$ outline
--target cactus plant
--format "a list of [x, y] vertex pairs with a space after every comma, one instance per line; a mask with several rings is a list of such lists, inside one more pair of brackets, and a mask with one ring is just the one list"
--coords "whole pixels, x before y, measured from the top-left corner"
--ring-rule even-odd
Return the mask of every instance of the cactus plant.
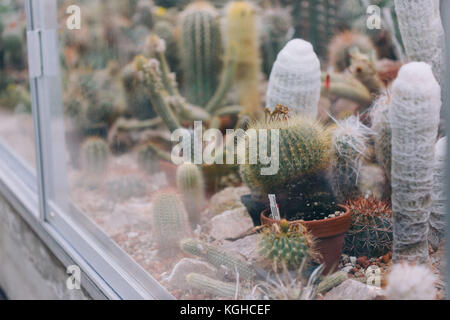
[[231, 299], [231, 298], [235, 298], [237, 289], [235, 283], [228, 283], [211, 278], [200, 274], [195, 273], [191, 273], [186, 276], [186, 280], [188, 284], [195, 288], [200, 290], [215, 295], [213, 296], [218, 296]]
[[234, 85], [236, 89], [239, 103], [243, 108], [242, 114], [255, 118], [257, 118], [262, 115], [261, 100], [259, 86], [259, 79], [261, 68], [261, 60], [259, 54], [258, 33], [254, 8], [248, 2], [242, 1], [233, 1], [226, 8], [226, 53], [225, 62], [233, 57], [235, 58], [234, 79]]
[[375, 102], [371, 112], [372, 123], [371, 128], [373, 132], [375, 153], [377, 161], [382, 167], [384, 171], [389, 183], [391, 178], [391, 160], [392, 156], [391, 151], [391, 141], [392, 135], [390, 126], [389, 121], [389, 99], [386, 95], [382, 95]]
[[187, 215], [184, 207], [177, 195], [173, 193], [161, 193], [154, 198], [153, 205], [153, 212], [152, 216], [153, 224], [153, 232], [154, 240], [162, 256], [169, 256], [179, 251], [180, 241], [189, 236], [191, 231], [187, 221]]
[[393, 238], [392, 229], [392, 211], [386, 202], [370, 197], [347, 201], [346, 205], [350, 210], [352, 217], [350, 229], [347, 232], [344, 243], [343, 252], [349, 255], [358, 257], [365, 256], [370, 258], [382, 256], [392, 250], [392, 242]]
[[431, 197], [433, 178], [434, 147], [437, 136], [441, 104], [441, 94], [440, 87], [433, 75], [431, 66], [422, 62], [413, 62], [403, 66], [400, 70], [397, 78], [393, 84], [391, 102], [389, 109], [389, 119], [392, 132], [392, 165], [391, 174], [394, 242], [393, 247], [393, 259], [395, 263], [401, 260], [414, 260], [420, 263], [427, 263], [429, 258], [427, 237], [428, 233], [428, 222], [432, 204]]
[[201, 214], [204, 204], [204, 185], [202, 173], [198, 167], [191, 163], [184, 163], [177, 168], [176, 179], [178, 189], [181, 194], [185, 206], [192, 226], [195, 226], [200, 223]]
[[436, 250], [439, 246], [445, 234], [446, 220], [446, 215], [447, 215], [445, 203], [446, 203], [445, 188], [445, 164], [446, 158], [447, 138], [443, 137], [437, 142], [435, 148], [435, 153], [433, 173], [432, 205], [429, 223], [430, 223], [430, 227], [428, 239], [433, 248]]
[[260, 244], [260, 251], [261, 255], [269, 259], [277, 265], [285, 265], [289, 268], [297, 268], [312, 256], [310, 247], [312, 244], [312, 240], [305, 228], [300, 225], [290, 225], [285, 219], [281, 220], [279, 227], [276, 223], [269, 227], [265, 228]]
[[295, 113], [312, 117], [314, 120], [317, 116], [317, 108], [320, 96], [320, 63], [312, 48], [311, 44], [301, 39], [295, 39], [288, 42], [288, 43], [278, 55], [271, 72], [268, 86], [266, 106], [271, 110], [275, 109], [277, 104], [281, 104], [289, 106]]
[[187, 100], [192, 103], [198, 105], [205, 105], [214, 94], [217, 84], [217, 74], [221, 67], [221, 36], [217, 11], [212, 5], [205, 1], [195, 1], [184, 9], [181, 15], [181, 51], [183, 70]]
[[364, 54], [361, 54], [359, 51], [355, 50], [351, 54], [351, 64], [349, 68], [350, 72], [355, 76], [355, 78], [365, 85], [368, 90], [373, 94], [377, 94], [384, 86], [384, 84], [381, 79], [378, 73], [375, 65], [375, 61], [372, 60], [372, 58]]
[[444, 46], [445, 42], [444, 37], [444, 30], [442, 24], [440, 13], [439, 0], [395, 0], [395, 10], [397, 14], [399, 26], [406, 53], [410, 61], [416, 61], [425, 62], [431, 65], [433, 70], [434, 75], [438, 82], [441, 83], [444, 75]]
[[176, 29], [172, 23], [165, 20], [161, 20], [157, 22], [156, 21], [153, 31], [160, 38], [165, 41], [166, 47], [166, 52], [168, 63], [171, 69], [177, 71], [179, 70], [180, 66], [179, 67], [180, 61], [178, 51], [178, 42], [175, 35]]
[[323, 294], [327, 292], [336, 287], [346, 280], [348, 279], [348, 277], [347, 273], [342, 271], [339, 271], [325, 277], [319, 284], [317, 288], [317, 292]]
[[211, 264], [218, 268], [223, 268], [230, 273], [234, 275], [237, 270], [240, 278], [246, 279], [250, 279], [254, 278], [256, 274], [254, 269], [252, 265], [241, 259], [233, 256], [211, 245], [209, 245], [198, 240], [186, 239], [181, 242], [181, 249], [185, 252], [202, 258]]
[[370, 129], [361, 123], [357, 116], [352, 116], [337, 123], [337, 127], [332, 134], [332, 164], [330, 170], [330, 183], [336, 198], [341, 203], [358, 195], [358, 182], [359, 172], [364, 159], [367, 158], [367, 145], [370, 134]]
[[97, 137], [88, 137], [84, 142], [82, 146], [82, 161], [84, 169], [88, 175], [95, 175], [99, 176], [104, 175], [107, 169], [109, 154], [109, 149], [107, 144], [105, 140], [101, 138]]

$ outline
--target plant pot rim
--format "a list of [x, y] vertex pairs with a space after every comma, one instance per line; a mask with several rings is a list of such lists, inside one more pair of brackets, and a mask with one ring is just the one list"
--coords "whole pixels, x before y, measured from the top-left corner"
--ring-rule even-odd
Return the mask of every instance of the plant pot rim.
[[[345, 233], [350, 227], [351, 219], [351, 213], [349, 208], [344, 205], [338, 204], [337, 206], [345, 210], [344, 214], [337, 217], [313, 221], [296, 220], [287, 222], [290, 224], [300, 224], [304, 226], [307, 230], [311, 232], [312, 236], [316, 238], [326, 238], [335, 236], [341, 234]], [[267, 209], [261, 212], [261, 224], [264, 225], [274, 224], [274, 223], [278, 224], [281, 222], [266, 216], [270, 209]]]

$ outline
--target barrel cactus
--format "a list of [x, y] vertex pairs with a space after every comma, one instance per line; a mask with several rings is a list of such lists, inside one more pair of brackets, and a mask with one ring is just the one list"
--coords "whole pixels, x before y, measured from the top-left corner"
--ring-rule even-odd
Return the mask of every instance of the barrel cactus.
[[393, 84], [392, 89], [391, 103], [389, 109], [389, 117], [392, 134], [392, 164], [391, 175], [394, 242], [393, 247], [393, 261], [410, 260], [420, 263], [427, 263], [429, 258], [427, 237], [429, 229], [429, 219], [432, 203], [434, 149], [438, 131], [441, 103], [441, 92], [440, 87], [434, 76], [430, 65], [423, 62], [413, 62], [403, 66], [400, 70], [397, 78]]
[[375, 257], [379, 257], [387, 253], [392, 250], [392, 243], [393, 239], [392, 228], [392, 211], [386, 202], [377, 199], [372, 197], [349, 200], [346, 205], [350, 210], [352, 217], [350, 229], [346, 233], [343, 250], [346, 254], [357, 257], [366, 256], [370, 258]]
[[261, 255], [267, 258], [277, 265], [284, 265], [289, 268], [296, 268], [300, 267], [302, 263], [306, 262], [312, 255], [310, 247], [312, 244], [312, 240], [302, 225], [290, 225], [285, 219], [281, 220], [279, 227], [276, 223], [269, 227], [265, 228], [260, 244], [260, 251]]
[[317, 116], [317, 108], [320, 96], [320, 63], [318, 58], [314, 52], [311, 44], [301, 39], [295, 39], [288, 42], [278, 55], [271, 72], [268, 86], [266, 106], [271, 110], [275, 109], [277, 104], [281, 104], [289, 106], [295, 113], [310, 116], [315, 119]]

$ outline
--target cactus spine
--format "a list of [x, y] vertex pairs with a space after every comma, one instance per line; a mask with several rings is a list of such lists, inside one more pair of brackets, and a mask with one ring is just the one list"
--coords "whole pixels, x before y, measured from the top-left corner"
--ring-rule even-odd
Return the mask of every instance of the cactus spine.
[[394, 242], [393, 247], [393, 258], [394, 262], [402, 260], [415, 260], [420, 263], [428, 263], [428, 222], [431, 209], [431, 196], [433, 180], [434, 147], [438, 130], [441, 101], [440, 87], [433, 75], [431, 67], [427, 64], [422, 62], [413, 62], [402, 66], [392, 88], [392, 96], [389, 111], [389, 117], [392, 133], [392, 165], [391, 174]]
[[317, 108], [320, 96], [320, 63], [310, 43], [300, 39], [295, 39], [288, 42], [278, 56], [271, 71], [267, 94], [267, 107], [272, 110], [279, 104], [289, 106], [295, 113], [312, 117], [314, 120], [317, 116]]
[[236, 284], [232, 283], [228, 283], [210, 278], [210, 277], [195, 273], [191, 273], [186, 276], [186, 280], [188, 284], [189, 284], [194, 288], [204, 291], [213, 295], [222, 297], [227, 298], [234, 298], [236, 294]]
[[431, 65], [433, 70], [434, 76], [440, 84], [443, 78], [443, 70], [445, 65], [444, 48], [445, 41], [444, 34], [440, 13], [439, 0], [395, 0], [395, 10], [397, 14], [400, 31], [407, 56], [412, 61], [418, 61], [425, 62]]
[[230, 255], [224, 252], [213, 246], [195, 240], [189, 239], [184, 239], [181, 244], [181, 249], [185, 252], [202, 258], [211, 264], [218, 268], [224, 268], [233, 275], [236, 269], [239, 274], [239, 277], [245, 279], [252, 279], [256, 275], [254, 268], [250, 264], [243, 260]]
[[446, 209], [445, 205], [446, 201], [445, 190], [445, 163], [446, 159], [447, 137], [440, 139], [436, 144], [435, 151], [433, 183], [432, 200], [432, 209], [429, 222], [430, 224], [430, 228], [428, 238], [430, 243], [435, 250], [439, 247], [441, 241], [444, 237], [445, 233], [446, 219]]
[[259, 79], [261, 67], [261, 60], [259, 54], [259, 47], [255, 13], [253, 8], [248, 2], [242, 1], [235, 1], [230, 3], [226, 9], [226, 61], [235, 57], [234, 79], [234, 83], [237, 93], [239, 103], [243, 108], [242, 114], [255, 118], [257, 118], [262, 114], [261, 101], [259, 86]]
[[86, 139], [82, 146], [83, 166], [85, 171], [89, 175], [103, 176], [106, 172], [108, 163], [109, 153], [109, 149], [107, 143], [102, 138], [96, 137], [91, 137]]
[[190, 102], [197, 105], [205, 105], [213, 95], [215, 91], [217, 83], [217, 75], [221, 65], [221, 37], [217, 11], [212, 5], [205, 1], [196, 1], [188, 6], [183, 12], [181, 18], [181, 31], [182, 35], [181, 44], [181, 50], [183, 65], [183, 73], [185, 78], [187, 99]]
[[332, 154], [331, 179], [331, 186], [336, 199], [341, 203], [358, 195], [358, 180], [360, 169], [367, 152], [367, 144], [369, 137], [370, 129], [362, 124], [357, 117], [353, 116], [337, 123], [337, 129], [334, 130], [332, 136]]
[[177, 187], [182, 196], [183, 201], [189, 216], [190, 221], [192, 226], [195, 226], [200, 223], [201, 214], [204, 204], [204, 185], [202, 173], [196, 165], [191, 163], [184, 163], [178, 167], [176, 177]]
[[180, 241], [184, 238], [190, 235], [190, 229], [187, 220], [187, 216], [183, 205], [176, 194], [170, 193], [165, 194], [163, 193], [156, 196], [153, 203], [153, 216], [152, 214], [153, 224], [154, 240], [160, 252], [164, 257], [173, 254], [175, 250], [179, 250]]

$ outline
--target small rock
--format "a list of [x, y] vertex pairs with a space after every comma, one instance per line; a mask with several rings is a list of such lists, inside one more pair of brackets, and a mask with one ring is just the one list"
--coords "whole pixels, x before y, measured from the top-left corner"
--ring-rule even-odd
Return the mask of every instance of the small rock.
[[240, 197], [251, 192], [248, 187], [244, 186], [245, 187], [237, 187], [239, 188], [231, 187], [227, 188], [217, 193], [211, 197], [210, 204], [208, 210], [208, 216], [212, 217], [225, 211], [226, 210], [230, 210], [238, 208], [243, 206]]
[[217, 240], [223, 240], [227, 238], [235, 238], [254, 227], [253, 222], [247, 211], [246, 207], [240, 207], [233, 210], [228, 210], [212, 218], [210, 222], [210, 236]]
[[376, 297], [381, 294], [381, 289], [373, 286], [369, 286], [358, 281], [352, 279], [348, 279], [341, 284], [330, 291], [325, 295], [324, 300], [372, 300]]
[[176, 264], [171, 273], [167, 279], [167, 282], [170, 288], [174, 288], [186, 290], [190, 288], [186, 281], [186, 276], [190, 273], [199, 273], [203, 275], [215, 278], [217, 277], [217, 270], [212, 266], [206, 262], [200, 260], [188, 258], [183, 258]]
[[250, 262], [258, 259], [259, 253], [259, 249], [258, 244], [260, 235], [254, 234], [238, 240], [234, 241], [225, 241], [222, 247], [226, 252], [233, 252], [237, 253], [246, 258]]
[[353, 266], [357, 265], [356, 264], [356, 260], [357, 261], [356, 257], [352, 256], [350, 256], [350, 261]]
[[343, 272], [349, 273], [353, 268], [351, 265], [349, 266], [347, 266], [342, 269]]

